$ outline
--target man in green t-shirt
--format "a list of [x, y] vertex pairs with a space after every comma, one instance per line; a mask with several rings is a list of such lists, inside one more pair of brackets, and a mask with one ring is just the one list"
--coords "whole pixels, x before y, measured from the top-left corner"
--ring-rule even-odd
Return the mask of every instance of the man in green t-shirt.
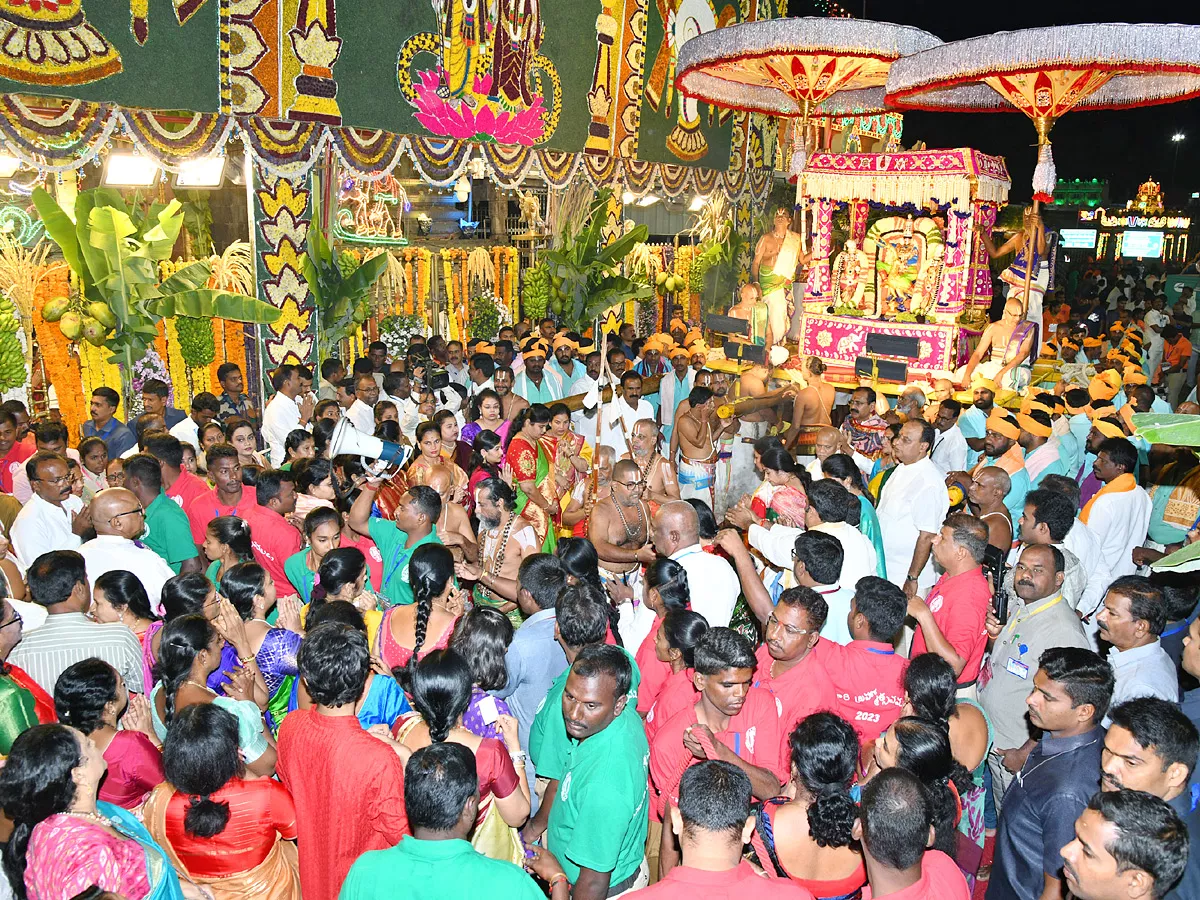
[[136, 495], [145, 512], [145, 530], [140, 539], [143, 544], [162, 558], [176, 575], [204, 571], [203, 564], [193, 540], [189, 521], [183, 509], [163, 492], [161, 464], [157, 458], [147, 453], [140, 453], [125, 459], [125, 487]]
[[[412, 833], [390, 849], [366, 852], [353, 864], [339, 892], [339, 900], [391, 900], [403, 884], [403, 896], [409, 900], [472, 900], [483, 895], [512, 900], [543, 900], [545, 894], [521, 868], [507, 861], [493, 860], [477, 852], [468, 841], [478, 813], [479, 795], [477, 768], [473, 752], [459, 743], [436, 743], [414, 752], [405, 768], [404, 783], [405, 810]], [[551, 886], [551, 900], [568, 900], [571, 890], [562, 867], [550, 852], [538, 850], [526, 865]]]
[[596, 643], [581, 650], [572, 662], [560, 701], [561, 714], [571, 745], [548, 817], [544, 844], [559, 860], [573, 886], [572, 897], [576, 900], [597, 900], [646, 886], [648, 879], [645, 846], [648, 824], [648, 745], [639, 716], [626, 714], [634, 669], [627, 654], [619, 647]]
[[414, 594], [409, 582], [409, 562], [418, 546], [429, 543], [441, 544], [436, 529], [442, 506], [441, 499], [435, 490], [427, 486], [413, 486], [403, 495], [395, 508], [393, 521], [370, 515], [380, 481], [368, 480], [350, 510], [349, 525], [355, 532], [369, 537], [375, 542], [383, 561], [383, 575], [380, 593], [392, 605], [408, 605], [414, 603]]

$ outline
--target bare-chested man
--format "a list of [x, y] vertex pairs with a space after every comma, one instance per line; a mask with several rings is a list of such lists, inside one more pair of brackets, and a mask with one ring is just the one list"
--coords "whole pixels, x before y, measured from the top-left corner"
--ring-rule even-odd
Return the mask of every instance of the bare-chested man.
[[643, 499], [658, 504], [680, 499], [680, 490], [673, 468], [668, 460], [659, 453], [660, 434], [657, 424], [653, 419], [640, 419], [634, 424], [630, 437], [630, 452], [622, 458], [632, 459], [638, 466], [645, 484]]
[[830, 414], [835, 402], [836, 391], [834, 387], [826, 382], [823, 377], [827, 367], [823, 361], [813, 355], [805, 360], [804, 369], [807, 385], [796, 393], [793, 402], [790, 425], [785, 440], [785, 448], [790, 451], [794, 449], [805, 429], [810, 429], [814, 426], [831, 426]]
[[436, 524], [436, 530], [441, 543], [450, 549], [456, 561], [476, 562], [478, 558], [478, 547], [475, 535], [471, 527], [468, 515], [462, 506], [452, 501], [454, 490], [454, 478], [452, 472], [444, 466], [431, 467], [424, 484], [436, 490], [442, 500], [442, 512]]
[[[680, 440], [678, 426], [681, 419], [690, 409], [690, 391], [688, 396], [684, 397], [677, 406], [674, 417], [670, 443], [670, 452], [669, 457], [673, 464], [677, 465], [679, 452]], [[693, 387], [701, 386], [712, 391], [714, 374], [711, 370], [703, 369], [695, 374]]]
[[716, 470], [719, 442], [722, 435], [734, 426], [736, 419], [721, 421], [716, 414], [718, 399], [710, 388], [699, 385], [692, 389], [686, 410], [677, 418], [675, 431], [679, 449], [677, 469], [681, 499], [700, 499], [713, 507], [716, 482]]
[[614, 464], [610, 497], [596, 504], [589, 522], [588, 535], [599, 557], [600, 574], [620, 613], [619, 630], [626, 647], [638, 647], [654, 622], [654, 612], [642, 602], [642, 566], [653, 562], [656, 557], [653, 547], [649, 545], [650, 513], [642, 496], [644, 485], [638, 465], [631, 460], [621, 460]]
[[455, 571], [460, 579], [476, 582], [473, 597], [475, 603], [494, 607], [506, 614], [515, 625], [520, 624], [521, 616], [516, 600], [519, 588], [517, 578], [521, 560], [539, 551], [540, 546], [532, 524], [519, 515], [514, 515], [516, 497], [512, 488], [499, 478], [488, 478], [475, 488], [476, 510], [480, 526], [479, 535], [480, 559], [477, 567], [464, 562], [456, 564]]
[[598, 449], [595, 462], [596, 468], [597, 483], [594, 495], [589, 496], [590, 474], [579, 482], [572, 491], [569, 503], [562, 516], [563, 525], [573, 530], [576, 536], [587, 537], [587, 522], [596, 503], [607, 498], [611, 495], [612, 470], [616, 460], [613, 448], [602, 445]]
[[957, 374], [956, 381], [963, 387], [971, 383], [972, 376], [977, 370], [994, 381], [1003, 389], [1023, 391], [1029, 383], [1037, 325], [1023, 318], [1024, 312], [1021, 301], [1011, 297], [1006, 303], [1000, 320], [987, 326], [967, 365]]
[[514, 420], [520, 411], [529, 406], [528, 401], [512, 392], [514, 381], [514, 372], [507, 366], [500, 366], [495, 369], [493, 379], [495, 391], [501, 399], [503, 413], [506, 419], [510, 421]]
[[1004, 503], [1004, 499], [1011, 487], [1009, 475], [1002, 468], [988, 465], [977, 472], [968, 486], [967, 498], [971, 508], [977, 516], [987, 524], [989, 533], [989, 544], [999, 549], [1007, 556], [1012, 544], [1013, 528], [1009, 512]]
[[937, 378], [932, 383], [932, 387], [925, 410], [925, 420], [931, 423], [936, 422], [940, 408], [942, 402], [952, 397], [954, 393], [954, 385], [952, 380], [948, 378]]
[[802, 265], [808, 261], [802, 250], [801, 235], [791, 229], [793, 213], [787, 207], [781, 206], [775, 210], [772, 229], [759, 239], [751, 267], [751, 277], [760, 283], [770, 314], [771, 329], [777, 341], [783, 341], [789, 332], [788, 303], [793, 285]]

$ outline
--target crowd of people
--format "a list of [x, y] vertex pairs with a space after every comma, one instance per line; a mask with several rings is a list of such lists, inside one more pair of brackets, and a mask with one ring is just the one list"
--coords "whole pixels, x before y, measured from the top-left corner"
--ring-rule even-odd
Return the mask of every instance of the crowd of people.
[[[817, 358], [732, 364], [678, 318], [663, 332], [637, 338], [628, 323], [598, 347], [549, 320], [503, 329], [496, 343], [415, 338], [399, 359], [378, 342], [351, 365], [279, 366], [265, 407], [255, 408], [236, 365], [219, 368], [220, 394], [198, 393], [185, 411], [171, 407], [168, 385], [150, 380], [136, 398], [97, 388], [82, 436], [11, 401], [0, 408], [0, 702], [2, 893], [24, 900], [112, 897], [160, 900], [460, 898], [872, 898], [963, 900], [985, 889], [990, 900], [1199, 898], [1200, 638], [1195, 579], [1152, 572], [1148, 564], [1198, 538], [1200, 466], [1191, 449], [1146, 444], [1132, 429], [1131, 412], [1189, 407], [1171, 364], [1157, 393], [1141, 364], [1150, 313], [1079, 341], [1090, 365], [1072, 369], [1073, 319], [1052, 349], [1064, 374], [1017, 395], [977, 372], [964, 393], [949, 378], [907, 386], [894, 398], [868, 384], [839, 392]], [[344, 450], [334, 433], [343, 418], [359, 433], [412, 449], [406, 464], [385, 469]], [[144, 410], [127, 423], [117, 418], [122, 403]], [[736, 311], [762, 302], [750, 285]]]

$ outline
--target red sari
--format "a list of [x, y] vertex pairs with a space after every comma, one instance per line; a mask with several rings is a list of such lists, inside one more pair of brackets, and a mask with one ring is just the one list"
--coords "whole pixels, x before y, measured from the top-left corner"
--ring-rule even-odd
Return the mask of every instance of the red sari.
[[553, 471], [557, 447], [555, 439], [545, 436], [532, 443], [520, 433], [511, 439], [506, 454], [506, 459], [513, 472], [517, 496], [516, 515], [523, 515], [533, 527], [542, 552], [554, 553], [557, 541], [552, 522], [544, 509], [531, 501], [520, 486], [522, 482], [532, 481], [540, 493], [548, 502], [551, 509], [557, 509], [558, 500]]

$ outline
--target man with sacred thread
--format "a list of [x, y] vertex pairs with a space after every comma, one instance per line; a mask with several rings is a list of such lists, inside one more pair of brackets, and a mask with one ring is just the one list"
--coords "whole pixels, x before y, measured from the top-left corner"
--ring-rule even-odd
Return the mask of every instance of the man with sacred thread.
[[786, 207], [780, 206], [775, 211], [772, 230], [761, 237], [757, 244], [751, 268], [751, 277], [760, 284], [769, 312], [770, 332], [779, 340], [789, 333], [790, 305], [793, 301], [793, 283], [796, 279], [801, 266], [808, 263], [810, 257], [802, 252], [801, 236], [791, 229], [792, 214]]

